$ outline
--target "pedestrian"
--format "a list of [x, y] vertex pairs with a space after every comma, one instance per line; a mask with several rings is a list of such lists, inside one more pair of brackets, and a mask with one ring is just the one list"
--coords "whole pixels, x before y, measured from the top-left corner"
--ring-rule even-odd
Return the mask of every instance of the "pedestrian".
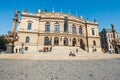
[[72, 52], [70, 50], [69, 56], [72, 56]]
[[50, 47], [50, 53], [52, 51], [52, 47]]
[[76, 53], [78, 53], [78, 49], [76, 47]]
[[16, 47], [16, 52], [17, 54], [18, 50]]

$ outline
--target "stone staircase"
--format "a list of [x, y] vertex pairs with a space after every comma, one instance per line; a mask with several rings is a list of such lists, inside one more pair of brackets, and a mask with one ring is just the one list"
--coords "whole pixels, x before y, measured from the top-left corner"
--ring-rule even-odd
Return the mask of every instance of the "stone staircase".
[[[61, 55], [67, 55], [71, 52], [70, 51], [74, 53], [79, 55], [80, 54], [86, 54], [87, 52], [82, 49], [78, 47], [74, 47], [64, 46], [56, 46], [52, 47], [52, 52], [49, 53], [53, 53], [51, 54], [56, 55], [54, 54], [58, 55], [56, 54]], [[76, 53], [76, 49], [78, 49], [78, 53]]]

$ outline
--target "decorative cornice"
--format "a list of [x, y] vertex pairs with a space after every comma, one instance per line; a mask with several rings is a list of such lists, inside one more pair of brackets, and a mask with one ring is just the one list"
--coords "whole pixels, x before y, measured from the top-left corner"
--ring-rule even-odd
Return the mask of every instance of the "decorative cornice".
[[[73, 22], [83, 23], [84, 24], [86, 23], [86, 24], [95, 25], [98, 26], [98, 23], [97, 22], [89, 22], [89, 21], [84, 21], [77, 17], [76, 17], [69, 14], [57, 13], [54, 12], [54, 13], [53, 12], [44, 12], [44, 13], [40, 13], [40, 14], [23, 13], [22, 16], [25, 16], [25, 17], [34, 17], [34, 18], [41, 18], [41, 19], [58, 19], [58, 20], [65, 20], [66, 15], [68, 17], [68, 21], [73, 21]], [[48, 16], [47, 14], [49, 14]], [[61, 15], [62, 17], [60, 17]], [[50, 15], [50, 14], [52, 14]], [[59, 14], [57, 15], [57, 14]], [[51, 16], [51, 15], [53, 15]]]
[[88, 36], [88, 38], [101, 38], [98, 36]]

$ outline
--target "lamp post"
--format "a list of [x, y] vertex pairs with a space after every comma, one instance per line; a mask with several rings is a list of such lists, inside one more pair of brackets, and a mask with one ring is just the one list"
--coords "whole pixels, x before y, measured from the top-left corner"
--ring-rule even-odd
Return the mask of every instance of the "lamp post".
[[22, 55], [24, 52], [24, 43], [21, 44], [22, 48]]
[[50, 53], [52, 50], [52, 37], [51, 35], [50, 42], [51, 46], [50, 49]]

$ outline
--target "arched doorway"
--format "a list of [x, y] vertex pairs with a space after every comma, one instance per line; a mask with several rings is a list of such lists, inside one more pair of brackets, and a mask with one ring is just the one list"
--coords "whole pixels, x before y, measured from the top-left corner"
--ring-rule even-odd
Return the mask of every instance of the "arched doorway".
[[81, 47], [84, 51], [85, 49], [85, 44], [83, 40], [81, 38], [80, 40], [80, 49]]
[[76, 44], [76, 39], [74, 37], [72, 41], [72, 46], [75, 46]]
[[64, 46], [68, 46], [68, 38], [64, 38]]
[[49, 45], [50, 44], [49, 37], [45, 37], [44, 40], [44, 45]]
[[55, 46], [59, 45], [59, 39], [60, 38], [56, 37], [54, 39], [54, 45], [57, 45]]

